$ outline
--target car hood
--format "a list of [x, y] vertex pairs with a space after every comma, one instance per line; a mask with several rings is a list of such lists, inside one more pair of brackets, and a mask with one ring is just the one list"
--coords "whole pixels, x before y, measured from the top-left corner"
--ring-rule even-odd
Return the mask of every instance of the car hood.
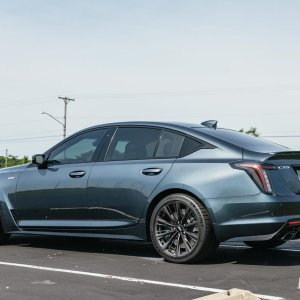
[[24, 170], [29, 164], [30, 163], [26, 164], [10, 167], [0, 169], [0, 174], [3, 173], [16, 172]]

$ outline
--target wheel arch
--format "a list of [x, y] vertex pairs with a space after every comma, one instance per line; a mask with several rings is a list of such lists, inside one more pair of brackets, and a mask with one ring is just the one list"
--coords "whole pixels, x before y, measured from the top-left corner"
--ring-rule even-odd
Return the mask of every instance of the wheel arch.
[[152, 213], [159, 202], [166, 197], [172, 194], [179, 193], [188, 195], [194, 198], [202, 204], [207, 210], [211, 219], [213, 224], [214, 224], [214, 216], [211, 209], [203, 199], [199, 197], [194, 193], [186, 189], [176, 188], [170, 188], [159, 193], [152, 199], [147, 209], [146, 216], [146, 230], [147, 240], [151, 242], [150, 233], [150, 221]]
[[8, 233], [12, 231], [19, 231], [19, 229], [10, 209], [5, 201], [0, 200], [0, 232], [1, 230], [5, 233]]

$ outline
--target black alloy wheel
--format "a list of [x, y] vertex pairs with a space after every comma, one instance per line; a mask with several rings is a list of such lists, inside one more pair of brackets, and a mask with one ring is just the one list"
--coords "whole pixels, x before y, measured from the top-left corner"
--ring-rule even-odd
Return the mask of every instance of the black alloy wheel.
[[196, 262], [204, 259], [215, 252], [218, 246], [214, 235], [211, 221], [207, 210], [199, 201], [188, 195], [182, 194], [173, 194], [166, 197], [158, 203], [152, 214], [150, 222], [150, 233], [153, 244], [158, 253], [168, 261], [178, 263], [187, 263]]

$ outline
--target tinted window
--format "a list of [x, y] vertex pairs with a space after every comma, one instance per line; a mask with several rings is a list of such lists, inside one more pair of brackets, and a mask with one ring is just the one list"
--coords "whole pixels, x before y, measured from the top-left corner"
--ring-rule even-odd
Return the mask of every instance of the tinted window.
[[96, 149], [104, 137], [107, 131], [106, 129], [99, 129], [101, 130], [96, 130], [84, 133], [77, 136], [69, 140], [63, 144], [59, 146], [50, 153], [48, 160], [49, 163], [59, 164], [63, 164], [82, 163], [91, 162]]
[[119, 128], [117, 131], [109, 148], [106, 160], [132, 160], [149, 159], [153, 158], [157, 147], [159, 138], [161, 131], [160, 129], [144, 128]]
[[181, 148], [180, 155], [182, 157], [190, 154], [202, 148], [214, 148], [212, 147], [206, 147], [206, 144], [197, 140], [187, 137], [184, 140], [183, 144]]
[[284, 151], [288, 148], [278, 144], [276, 144], [266, 140], [243, 133], [232, 130], [224, 129], [219, 129], [215, 130], [203, 128], [194, 128], [200, 131], [215, 137], [222, 140], [227, 141], [232, 144], [248, 150], [261, 152]]
[[182, 135], [168, 131], [164, 131], [160, 139], [159, 145], [157, 149], [155, 157], [158, 158], [167, 158], [178, 157], [184, 138]]

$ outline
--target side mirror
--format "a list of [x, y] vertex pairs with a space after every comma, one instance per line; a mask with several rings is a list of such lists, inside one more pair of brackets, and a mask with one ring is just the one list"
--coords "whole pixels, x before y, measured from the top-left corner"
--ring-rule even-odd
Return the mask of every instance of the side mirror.
[[41, 154], [37, 154], [33, 156], [32, 159], [32, 163], [34, 163], [38, 165], [38, 167], [44, 167], [46, 162], [45, 157], [45, 155]]

